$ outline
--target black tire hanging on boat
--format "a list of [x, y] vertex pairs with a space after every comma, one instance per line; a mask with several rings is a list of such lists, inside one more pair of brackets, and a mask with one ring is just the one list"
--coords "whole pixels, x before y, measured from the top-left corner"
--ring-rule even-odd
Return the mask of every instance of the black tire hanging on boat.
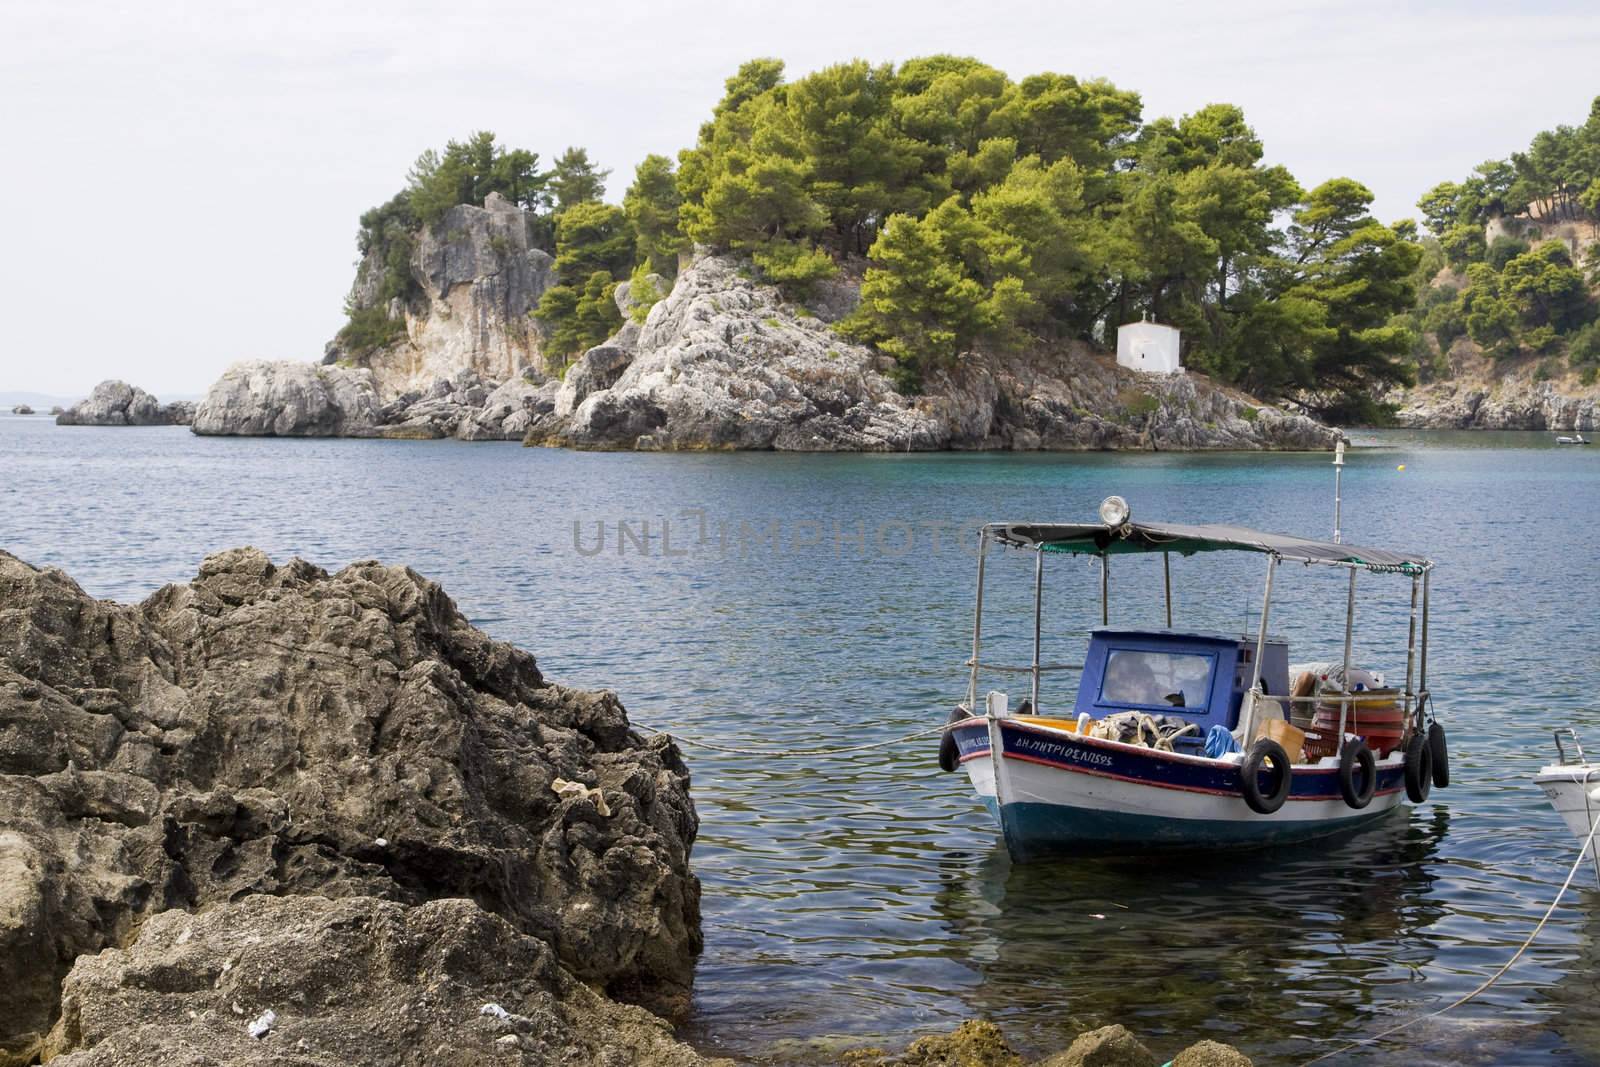
[[949, 726], [972, 716], [959, 707], [952, 710], [947, 719], [946, 728], [941, 737], [939, 752], [939, 765], [941, 770], [948, 773], [956, 770], [959, 765], [959, 750], [952, 731]]
[[[1269, 738], [1260, 738], [1252, 746], [1240, 765], [1240, 786], [1243, 797], [1250, 808], [1260, 814], [1270, 814], [1280, 809], [1288, 797], [1292, 781], [1292, 768], [1287, 754], [1281, 745]], [[1271, 765], [1271, 789], [1264, 795], [1261, 790], [1259, 776], [1265, 762]]]
[[1450, 783], [1448, 752], [1444, 729], [1436, 721], [1430, 725], [1427, 734], [1427, 743], [1431, 753], [1431, 775], [1433, 784], [1440, 788], [1447, 788]]
[[1427, 799], [1433, 782], [1433, 758], [1432, 747], [1426, 734], [1420, 731], [1414, 731], [1406, 747], [1404, 757], [1404, 777], [1407, 796], [1414, 803], [1420, 804]]
[[[1376, 779], [1376, 761], [1371, 749], [1361, 739], [1347, 741], [1341, 754], [1338, 776], [1340, 790], [1344, 800], [1352, 809], [1363, 809], [1370, 803], [1375, 793]], [[1355, 780], [1359, 763], [1361, 782], [1358, 792]]]

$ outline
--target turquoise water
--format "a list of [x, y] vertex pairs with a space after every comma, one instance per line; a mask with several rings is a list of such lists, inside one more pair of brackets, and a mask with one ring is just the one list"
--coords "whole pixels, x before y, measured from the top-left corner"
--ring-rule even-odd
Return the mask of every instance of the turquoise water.
[[[478, 626], [536, 652], [547, 675], [566, 684], [617, 689], [635, 719], [745, 753], [687, 750], [703, 827], [693, 861], [705, 884], [705, 942], [687, 1040], [748, 1062], [821, 1063], [851, 1044], [896, 1043], [977, 1015], [995, 1020], [1022, 1050], [1047, 1052], [1086, 1027], [1122, 1020], [1164, 1054], [1206, 1035], [1238, 1044], [1263, 1064], [1294, 1064], [1467, 992], [1525, 938], [1564, 875], [1577, 845], [1527, 779], [1552, 755], [1550, 728], [1573, 723], [1600, 745], [1595, 605], [1600, 591], [1600, 448], [1560, 449], [1543, 434], [1373, 434], [1344, 478], [1346, 539], [1425, 550], [1437, 560], [1430, 683], [1451, 737], [1455, 785], [1349, 840], [1276, 854], [1012, 866], [963, 779], [937, 771], [934, 739], [861, 749], [939, 722], [964, 690], [974, 563], [958, 531], [983, 518], [1089, 520], [1103, 495], [1122, 493], [1140, 517], [1241, 523], [1317, 536], [1332, 531], [1331, 472], [1326, 455], [833, 456], [584, 454], [487, 444], [199, 439], [180, 429], [58, 429], [44, 420], [0, 417], [0, 548], [65, 569], [93, 594], [128, 601], [191, 576], [206, 552], [246, 543], [334, 568], [361, 557], [407, 563], [443, 583]], [[1336, 1062], [1600, 1062], [1600, 896], [1588, 871], [1526, 958], [1483, 998], [1380, 1049], [1348, 1054]], [[1174, 561], [1178, 625], [1229, 630], [1255, 626], [1262, 566], [1256, 556]], [[1298, 660], [1338, 657], [1342, 647], [1344, 579], [1330, 569], [1283, 567], [1271, 622]], [[1047, 659], [1073, 660], [1098, 612], [1098, 579], [1088, 562], [1060, 559], [1046, 575]], [[1402, 675], [1407, 581], [1373, 575], [1359, 584], [1357, 661]], [[1025, 657], [1032, 563], [1008, 556], [994, 563], [989, 609], [995, 656]], [[1111, 573], [1114, 622], [1159, 622], [1160, 565], [1119, 559]], [[846, 755], [784, 759], [768, 751], [852, 747]], [[1071, 698], [1046, 686], [1044, 710]]]

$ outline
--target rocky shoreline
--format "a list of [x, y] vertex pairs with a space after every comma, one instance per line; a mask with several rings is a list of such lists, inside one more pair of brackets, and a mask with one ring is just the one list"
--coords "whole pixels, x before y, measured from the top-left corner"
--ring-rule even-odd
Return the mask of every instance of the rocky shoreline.
[[1443, 357], [1449, 374], [1396, 393], [1388, 399], [1397, 405], [1396, 422], [1402, 426], [1421, 429], [1473, 429], [1546, 431], [1600, 431], [1600, 384], [1591, 379], [1586, 385], [1578, 369], [1551, 360], [1523, 357], [1496, 361], [1468, 338], [1458, 338]]
[[[257, 1065], [468, 1064], [724, 1065], [675, 1040], [669, 1021], [687, 1013], [694, 960], [700, 948], [699, 885], [688, 864], [698, 827], [685, 764], [668, 737], [641, 738], [614, 695], [563, 688], [544, 679], [531, 655], [472, 628], [440, 587], [406, 568], [361, 561], [332, 574], [297, 559], [278, 566], [254, 548], [210, 555], [195, 578], [131, 606], [91, 599], [67, 575], [0, 553], [0, 1066], [109, 1067], [148, 1063]], [[1022, 1062], [992, 1025], [975, 1021], [948, 1035], [918, 1039], [900, 1055], [869, 1048], [844, 1054], [855, 1065], [1018, 1067]], [[1083, 1035], [1048, 1067], [1155, 1067], [1159, 1060], [1119, 1025]], [[1178, 1055], [1183, 1067], [1239, 1067], [1250, 1062], [1231, 1048], [1203, 1041]]]

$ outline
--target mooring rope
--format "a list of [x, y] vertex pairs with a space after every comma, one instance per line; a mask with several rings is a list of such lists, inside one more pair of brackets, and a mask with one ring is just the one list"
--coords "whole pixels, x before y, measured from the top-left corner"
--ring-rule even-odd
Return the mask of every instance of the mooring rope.
[[1306, 1067], [1376, 1042], [1422, 1022], [1438, 1017], [1471, 1001], [1487, 990], [1509, 971], [1532, 944], [1552, 916], [1583, 863], [1589, 848], [1600, 828], [1600, 823], [1591, 819], [1591, 828], [1558, 892], [1532, 931], [1513, 955], [1493, 974], [1470, 992], [1440, 1009], [1405, 1021], [1380, 1032], [1372, 1037], [1353, 1042], [1304, 1062], [1300, 1067]]
[[916, 739], [943, 733], [949, 728], [948, 724], [922, 730], [890, 739], [841, 747], [810, 749], [796, 749], [785, 747], [728, 747], [683, 737], [669, 731], [633, 722], [632, 727], [647, 733], [667, 736], [677, 743], [690, 747], [732, 755], [775, 757], [807, 757], [841, 755], [859, 751], [887, 747]]

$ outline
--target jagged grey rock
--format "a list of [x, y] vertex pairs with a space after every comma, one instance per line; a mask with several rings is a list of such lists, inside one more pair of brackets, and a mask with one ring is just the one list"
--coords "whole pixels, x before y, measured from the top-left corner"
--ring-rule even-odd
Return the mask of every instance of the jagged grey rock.
[[[476, 631], [437, 585], [404, 568], [361, 562], [332, 575], [297, 559], [279, 567], [254, 548], [210, 555], [189, 584], [167, 586], [136, 607], [96, 601], [58, 570], [38, 569], [0, 551], [0, 1065], [36, 1055], [56, 1018], [61, 980], [76, 959], [127, 943], [160, 912], [229, 904], [251, 896], [375, 897], [413, 907], [444, 898], [466, 898], [548, 949], [575, 977], [669, 1015], [686, 1009], [694, 956], [700, 947], [699, 887], [687, 864], [697, 825], [685, 766], [667, 738], [639, 739], [614, 695], [566, 689], [544, 679], [531, 655]], [[600, 790], [608, 815], [590, 795], [559, 797], [551, 787], [558, 777]]]
[[1578, 368], [1547, 358], [1496, 359], [1467, 337], [1460, 337], [1442, 354], [1430, 340], [1430, 350], [1435, 352], [1430, 379], [1408, 389], [1397, 390], [1387, 399], [1397, 406], [1396, 421], [1407, 427], [1446, 429], [1559, 430], [1600, 431], [1600, 381], [1584, 381]]
[[[583, 354], [568, 371], [551, 414], [533, 419], [525, 442], [585, 448], [847, 450], [1172, 448], [1177, 449], [1330, 448], [1336, 433], [1304, 416], [1261, 405], [1196, 375], [1150, 376], [1128, 371], [1082, 346], [1006, 357], [971, 354], [954, 370], [930, 377], [917, 397], [898, 392], [888, 376], [894, 364], [874, 351], [843, 339], [818, 312], [786, 302], [775, 287], [754, 283], [744, 265], [730, 257], [701, 254], [679, 277], [670, 295], [652, 308], [642, 328], [629, 323], [615, 337]], [[828, 314], [837, 315], [846, 302], [833, 292]]]
[[288, 361], [246, 361], [233, 364], [210, 388], [195, 410], [191, 428], [198, 435], [371, 437], [377, 435], [380, 405], [371, 370]]
[[13, 415], [26, 416], [34, 414], [34, 410], [31, 406], [24, 404], [15, 405], [11, 410]]
[[1552, 382], [1522, 382], [1510, 377], [1496, 383], [1444, 381], [1400, 394], [1396, 420], [1405, 427], [1444, 429], [1565, 430], [1600, 431], [1600, 389], [1590, 389], [1577, 393], [1559, 391]]
[[187, 425], [193, 413], [193, 403], [177, 402], [164, 406], [153, 396], [144, 390], [119, 380], [106, 380], [96, 385], [87, 398], [56, 416], [57, 424], [65, 426], [132, 426]]
[[[405, 337], [393, 344], [366, 353], [347, 351], [336, 338], [325, 350], [324, 363], [342, 363], [371, 370], [375, 387], [385, 400], [468, 370], [488, 381], [501, 382], [543, 367], [537, 324], [529, 317], [545, 291], [555, 282], [553, 258], [531, 241], [533, 221], [525, 211], [493, 192], [481, 207], [465, 204], [453, 207], [436, 223], [419, 231], [409, 271], [421, 295], [409, 306], [396, 302], [385, 309], [391, 318], [404, 320]], [[387, 268], [375, 248], [361, 263], [350, 297], [354, 306], [363, 309], [377, 305]]]

